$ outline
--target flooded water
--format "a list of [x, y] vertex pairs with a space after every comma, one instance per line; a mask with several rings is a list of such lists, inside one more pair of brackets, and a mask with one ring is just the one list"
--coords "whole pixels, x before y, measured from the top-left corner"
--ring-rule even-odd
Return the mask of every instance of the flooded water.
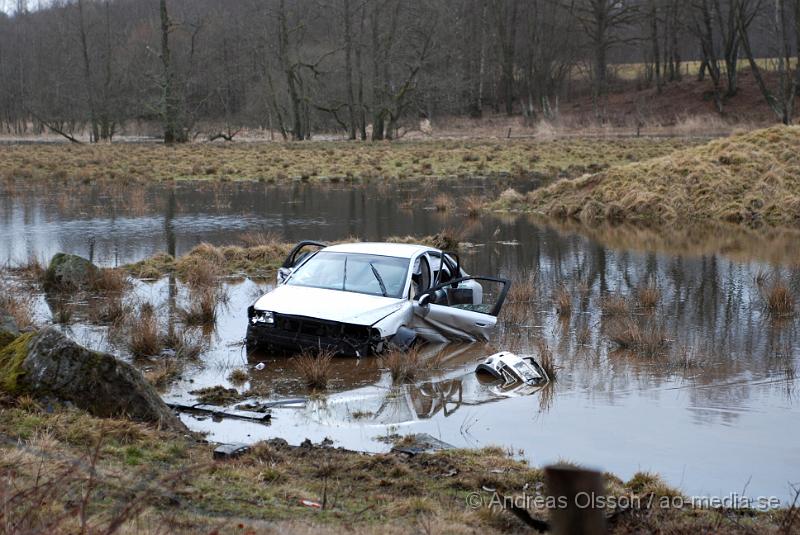
[[[788, 238], [771, 245], [751, 236], [732, 243], [729, 235], [713, 235], [700, 246], [689, 242], [664, 245], [629, 235], [583, 234], [548, 227], [527, 218], [466, 217], [457, 199], [477, 193], [491, 194], [509, 185], [475, 183], [347, 184], [275, 186], [263, 183], [176, 184], [115, 190], [89, 185], [68, 191], [19, 190], [0, 197], [0, 259], [7, 265], [64, 251], [83, 255], [106, 267], [137, 261], [162, 251], [180, 255], [199, 243], [232, 244], [251, 231], [278, 233], [284, 240], [358, 238], [376, 240], [399, 235], [428, 235], [455, 228], [467, 244], [461, 251], [462, 263], [470, 273], [528, 278], [536, 289], [528, 303], [506, 305], [496, 336], [490, 343], [427, 348], [425, 358], [436, 362], [420, 371], [413, 383], [396, 385], [377, 359], [336, 358], [328, 394], [310, 396], [289, 357], [246, 353], [242, 345], [246, 324], [246, 306], [270, 288], [271, 281], [226, 280], [226, 302], [219, 305], [215, 329], [199, 334], [208, 348], [163, 394], [168, 401], [194, 403], [193, 389], [225, 384], [231, 369], [246, 368], [249, 380], [237, 389], [257, 391], [262, 400], [304, 399], [293, 406], [274, 408], [271, 424], [182, 416], [189, 427], [226, 442], [282, 437], [293, 443], [331, 438], [338, 447], [385, 452], [389, 435], [424, 432], [461, 448], [500, 445], [539, 465], [563, 459], [608, 470], [626, 478], [641, 469], [656, 472], [689, 494], [723, 496], [733, 493], [790, 498], [790, 484], [800, 482], [800, 407], [795, 376], [800, 354], [800, 320], [771, 317], [763, 305], [765, 289], [779, 280], [800, 296], [800, 242]], [[559, 367], [556, 383], [535, 392], [505, 391], [479, 380], [474, 371], [477, 361], [500, 348], [538, 356], [546, 344]], [[620, 350], [611, 340], [621, 320], [605, 303], [609, 296], [622, 296], [633, 302], [639, 288], [649, 285], [658, 287], [658, 302], [653, 311], [634, 306], [631, 318], [646, 332], [658, 332], [664, 341], [656, 355]], [[155, 303], [164, 323], [177, 321], [172, 312], [186, 301], [187, 289], [173, 278], [135, 284], [128, 301]], [[104, 326], [93, 324], [80, 309], [66, 330], [78, 341], [131, 358]], [[552, 298], [559, 291], [569, 294], [571, 313], [559, 315]], [[437, 211], [433, 206], [437, 194], [450, 197], [449, 210]], [[45, 296], [40, 296], [38, 310], [43, 322], [52, 315]]]

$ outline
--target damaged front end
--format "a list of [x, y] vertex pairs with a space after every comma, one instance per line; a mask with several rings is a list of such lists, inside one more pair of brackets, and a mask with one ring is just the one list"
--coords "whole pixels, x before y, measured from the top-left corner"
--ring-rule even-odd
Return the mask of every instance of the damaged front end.
[[380, 352], [383, 348], [383, 341], [379, 330], [371, 327], [328, 320], [256, 310], [254, 306], [249, 306], [248, 311], [247, 346], [251, 348], [258, 347], [282, 350], [293, 352], [307, 350], [320, 350], [331, 351], [339, 355], [360, 357]]

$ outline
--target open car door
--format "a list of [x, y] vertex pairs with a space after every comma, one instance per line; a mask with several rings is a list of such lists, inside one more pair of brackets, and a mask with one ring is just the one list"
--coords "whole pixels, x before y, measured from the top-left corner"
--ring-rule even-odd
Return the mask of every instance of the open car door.
[[277, 278], [277, 284], [280, 285], [284, 283], [297, 266], [298, 266], [312, 254], [321, 249], [327, 247], [326, 243], [308, 240], [297, 243], [287, 256], [282, 266], [278, 269]]
[[490, 277], [467, 276], [450, 280], [421, 293], [413, 304], [414, 312], [414, 327], [419, 336], [430, 341], [462, 340], [470, 342], [488, 339], [490, 333], [497, 323], [497, 319], [510, 287], [510, 280]]

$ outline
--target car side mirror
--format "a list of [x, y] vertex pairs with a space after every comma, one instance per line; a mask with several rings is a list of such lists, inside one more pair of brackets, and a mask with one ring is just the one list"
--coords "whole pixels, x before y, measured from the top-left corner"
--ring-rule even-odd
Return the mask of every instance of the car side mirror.
[[418, 302], [421, 307], [427, 307], [430, 303], [431, 297], [432, 299], [432, 294], [428, 293], [425, 293], [427, 294], [423, 294], [419, 299]]
[[280, 285], [284, 284], [291, 274], [293, 270], [290, 268], [284, 267], [278, 268], [277, 277], [277, 284]]

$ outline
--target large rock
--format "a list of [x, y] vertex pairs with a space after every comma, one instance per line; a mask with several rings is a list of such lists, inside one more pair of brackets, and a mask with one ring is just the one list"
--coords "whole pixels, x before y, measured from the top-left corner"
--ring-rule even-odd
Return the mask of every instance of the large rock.
[[69, 339], [53, 326], [38, 332], [23, 334], [0, 351], [0, 388], [12, 394], [28, 394], [40, 398], [53, 398], [72, 403], [94, 415], [102, 417], [128, 417], [135, 420], [153, 422], [165, 427], [184, 430], [184, 426], [162, 400], [154, 389], [135, 368], [109, 354], [92, 351]]
[[90, 261], [82, 257], [76, 255], [64, 253], [57, 253], [51, 260], [45, 273], [45, 283], [47, 287], [54, 289], [75, 289], [84, 287], [89, 284], [96, 273], [98, 268]]
[[0, 350], [17, 338], [20, 334], [17, 324], [14, 318], [4, 310], [0, 308]]

